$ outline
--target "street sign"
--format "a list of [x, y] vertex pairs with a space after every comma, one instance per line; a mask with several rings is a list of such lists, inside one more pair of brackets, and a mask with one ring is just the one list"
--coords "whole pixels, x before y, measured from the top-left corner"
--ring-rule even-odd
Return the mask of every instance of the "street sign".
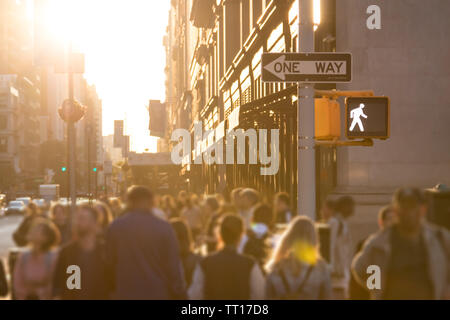
[[346, 100], [346, 136], [351, 139], [360, 138], [386, 139], [389, 138], [390, 130], [390, 102], [388, 97], [348, 97]]
[[350, 53], [263, 53], [262, 58], [262, 82], [299, 82], [322, 83], [351, 82], [352, 66], [352, 57]]

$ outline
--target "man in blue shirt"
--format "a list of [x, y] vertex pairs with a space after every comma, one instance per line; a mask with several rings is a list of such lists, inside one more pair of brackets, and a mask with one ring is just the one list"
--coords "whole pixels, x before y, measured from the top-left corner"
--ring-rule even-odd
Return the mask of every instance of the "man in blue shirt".
[[155, 216], [152, 211], [153, 207], [153, 194], [148, 188], [141, 186], [133, 186], [127, 192], [127, 209], [125, 215], [113, 222], [109, 228], [106, 241], [108, 265], [113, 278], [114, 288], [113, 299], [155, 300], [186, 299], [186, 291], [176, 237], [170, 224]]

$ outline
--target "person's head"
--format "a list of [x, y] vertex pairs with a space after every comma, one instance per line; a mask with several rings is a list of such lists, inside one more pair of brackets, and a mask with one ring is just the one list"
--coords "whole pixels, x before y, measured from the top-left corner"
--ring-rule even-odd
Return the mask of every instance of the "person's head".
[[241, 208], [241, 198], [240, 193], [242, 192], [243, 188], [236, 188], [231, 191], [230, 198], [231, 204], [238, 210], [242, 209]]
[[33, 249], [34, 250], [42, 252], [46, 252], [57, 246], [60, 242], [61, 237], [59, 231], [53, 222], [48, 219], [44, 218], [36, 218], [33, 222], [31, 226], [27, 235], [28, 242]]
[[87, 204], [79, 206], [77, 209], [75, 217], [75, 231], [78, 237], [83, 237], [87, 235], [92, 235], [96, 234], [101, 226], [102, 220], [103, 219], [102, 214], [98, 206], [92, 206]]
[[394, 224], [394, 212], [393, 207], [389, 205], [382, 208], [380, 210], [378, 214], [378, 224], [380, 229], [388, 228]]
[[421, 226], [423, 219], [426, 215], [427, 209], [425, 196], [418, 188], [403, 188], [396, 191], [393, 198], [393, 209], [395, 214], [396, 222], [402, 230], [408, 233], [415, 233], [420, 231]]
[[324, 221], [328, 221], [334, 214], [335, 213], [336, 203], [335, 201], [331, 199], [327, 199], [322, 206], [321, 211], [321, 217]]
[[342, 196], [336, 201], [335, 205], [335, 209], [336, 213], [338, 213], [345, 219], [349, 218], [350, 217], [354, 214], [354, 210], [355, 204], [353, 198], [350, 196]]
[[245, 188], [247, 189], [242, 190], [240, 194], [241, 202], [241, 208], [244, 210], [248, 210], [253, 207], [259, 202], [260, 198], [259, 193], [255, 190], [251, 188]]
[[127, 208], [131, 210], [149, 210], [153, 208], [153, 194], [150, 189], [144, 186], [133, 186], [128, 189], [126, 198], [127, 204]]
[[187, 225], [184, 221], [178, 218], [170, 220], [170, 222], [175, 232], [178, 241], [180, 253], [181, 256], [184, 256], [190, 253], [192, 248], [192, 241], [193, 243], [192, 236], [190, 230]]
[[186, 191], [183, 190], [178, 193], [177, 200], [180, 204], [184, 206], [185, 204], [186, 206], [186, 202], [188, 198], [188, 195]]
[[219, 208], [219, 203], [216, 197], [211, 195], [206, 197], [203, 203], [203, 208], [205, 212], [205, 214], [210, 215], [211, 215], [216, 212]]
[[271, 207], [265, 204], [258, 204], [255, 208], [252, 219], [252, 224], [262, 224], [266, 225], [269, 229], [272, 228], [273, 222], [274, 222], [274, 218], [273, 211]]
[[28, 215], [32, 216], [36, 216], [40, 214], [41, 212], [40, 208], [33, 202], [32, 203], [31, 200], [27, 206]]
[[267, 266], [270, 271], [276, 264], [285, 258], [291, 257], [302, 263], [311, 264], [315, 264], [319, 258], [318, 243], [318, 236], [313, 221], [309, 218], [305, 216], [297, 216], [289, 225], [289, 226], [283, 234], [275, 250], [274, 251], [271, 259]]
[[360, 108], [363, 109], [365, 108], [365, 105], [364, 104], [360, 104]]
[[290, 208], [290, 198], [287, 192], [280, 192], [275, 195], [274, 202], [274, 207], [276, 212], [285, 212], [289, 210]]
[[176, 207], [175, 200], [171, 195], [164, 195], [161, 202], [162, 208], [167, 209], [174, 209]]
[[68, 216], [68, 211], [66, 207], [59, 203], [55, 203], [50, 209], [50, 216], [53, 222], [58, 226], [63, 226], [67, 224], [68, 222], [69, 214]]
[[96, 202], [94, 206], [96, 210], [100, 213], [100, 226], [104, 231], [110, 225], [113, 220], [113, 216], [111, 211], [110, 209], [105, 203], [101, 202]]
[[244, 225], [242, 220], [239, 216], [231, 215], [225, 215], [222, 219], [220, 225], [220, 237], [223, 243], [227, 246], [237, 246], [240, 241], [244, 231]]

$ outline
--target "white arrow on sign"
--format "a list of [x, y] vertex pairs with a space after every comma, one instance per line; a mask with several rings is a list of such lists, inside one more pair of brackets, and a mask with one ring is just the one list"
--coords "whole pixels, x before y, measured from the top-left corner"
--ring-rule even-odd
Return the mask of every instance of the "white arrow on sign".
[[285, 80], [287, 75], [346, 75], [347, 69], [347, 62], [345, 61], [286, 61], [286, 55], [282, 55], [264, 67], [268, 71], [280, 79]]

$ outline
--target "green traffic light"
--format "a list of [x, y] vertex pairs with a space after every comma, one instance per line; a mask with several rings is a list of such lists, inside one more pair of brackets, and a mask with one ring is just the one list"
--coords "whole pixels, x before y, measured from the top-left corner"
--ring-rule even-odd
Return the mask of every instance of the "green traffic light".
[[97, 168], [93, 168], [93, 172], [97, 172]]
[[66, 167], [62, 167], [61, 171], [62, 169], [62, 172], [66, 172], [67, 170], [67, 168]]

